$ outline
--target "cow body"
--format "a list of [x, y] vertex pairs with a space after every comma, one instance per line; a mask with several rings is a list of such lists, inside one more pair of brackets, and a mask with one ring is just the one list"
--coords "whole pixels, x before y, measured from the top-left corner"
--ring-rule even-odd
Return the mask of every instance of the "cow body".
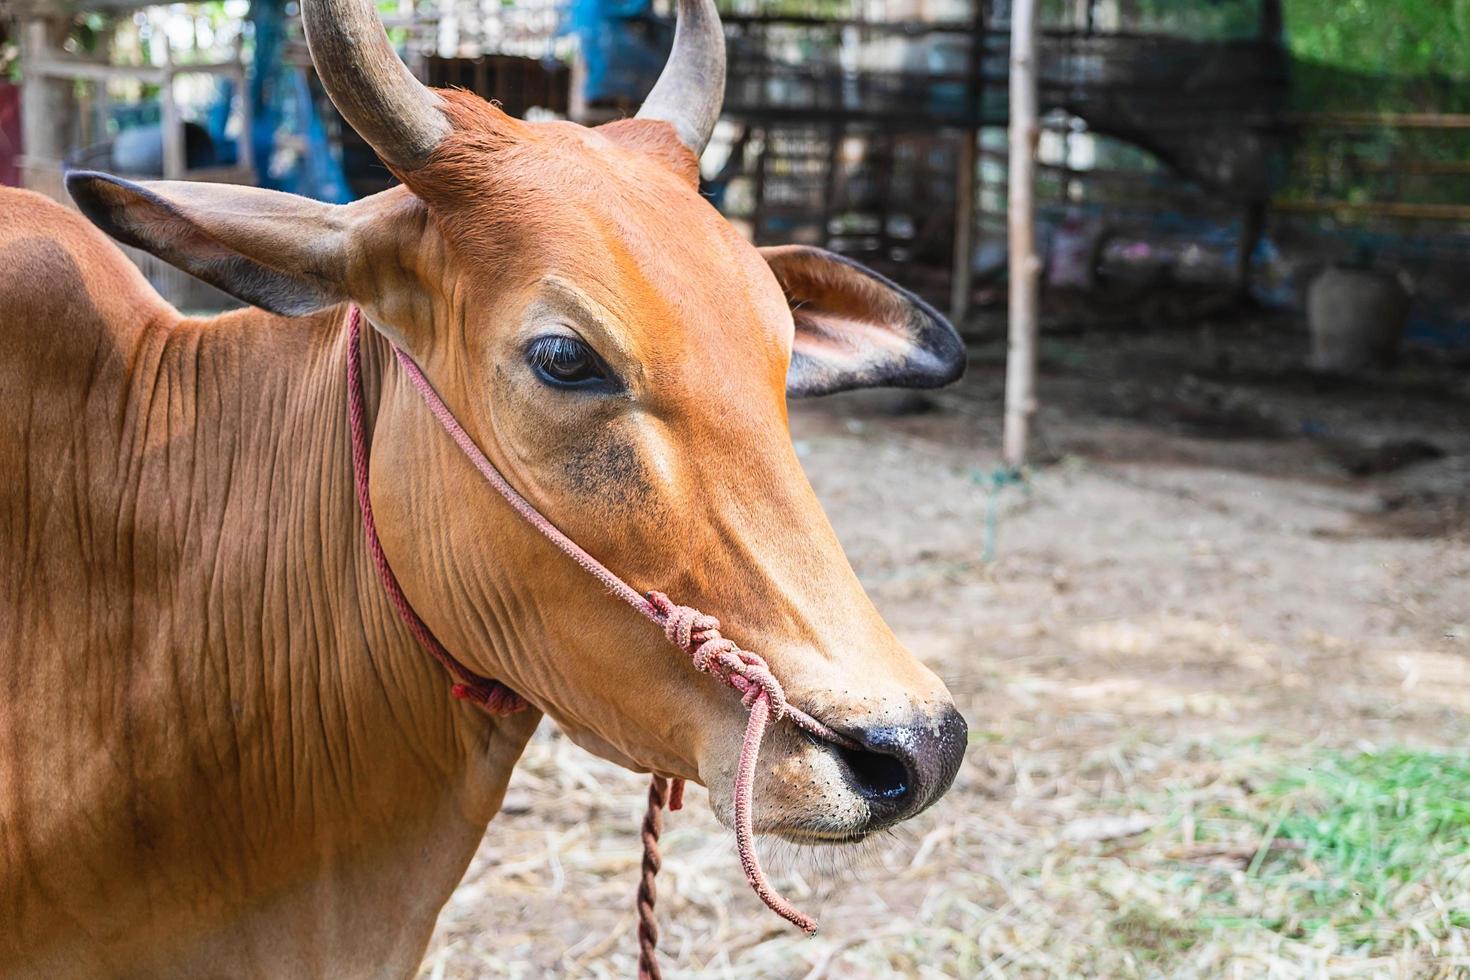
[[[345, 412], [343, 309], [290, 320], [252, 309], [206, 320], [183, 319], [160, 299], [114, 245], [77, 215], [25, 191], [0, 190], [0, 491], [0, 839], [0, 976], [406, 975], [416, 967], [439, 908], [464, 872], [538, 713], [456, 726], [442, 676], [397, 622], [368, 563], [356, 514]], [[387, 344], [369, 335], [363, 350], [371, 406]]]

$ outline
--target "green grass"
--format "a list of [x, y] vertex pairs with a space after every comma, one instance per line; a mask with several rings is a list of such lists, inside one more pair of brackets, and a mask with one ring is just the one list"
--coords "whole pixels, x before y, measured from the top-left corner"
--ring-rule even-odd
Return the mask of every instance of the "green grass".
[[[1349, 756], [1330, 756], [1269, 786], [1263, 795], [1280, 799], [1282, 811], [1274, 833], [1263, 833], [1263, 838], [1294, 842], [1300, 851], [1265, 848], [1254, 869], [1264, 882], [1285, 877], [1292, 881], [1296, 925], [1305, 932], [1328, 927], [1369, 944], [1396, 930], [1389, 928], [1438, 886], [1449, 894], [1435, 894], [1445, 905], [1443, 914], [1420, 923], [1434, 934], [1470, 927], [1470, 755], [1397, 749]], [[1303, 870], [1321, 869], [1318, 880], [1303, 880]]]
[[1111, 938], [1149, 959], [1166, 961], [1206, 940], [1271, 932], [1284, 941], [1361, 957], [1390, 956], [1410, 946], [1432, 957], [1445, 941], [1470, 935], [1470, 754], [1394, 749], [1356, 754], [1328, 753], [1296, 765], [1282, 764], [1249, 778], [1249, 790], [1231, 798], [1184, 806], [1176, 799], [1174, 816], [1156, 834], [1148, 850], [1178, 848], [1182, 812], [1188, 808], [1195, 828], [1188, 843], [1206, 847], [1213, 841], [1234, 859], [1221, 862], [1171, 858], [1144, 862], [1143, 873], [1159, 895], [1173, 896], [1165, 908], [1130, 908], [1112, 922]]
[[1205, 784], [1175, 784], [1159, 799], [1137, 794], [1108, 808], [1146, 810], [1163, 818], [1152, 832], [1133, 839], [1084, 847], [1056, 866], [1058, 877], [1071, 881], [1066, 893], [1090, 892], [1101, 898], [1106, 945], [1095, 947], [1082, 972], [1140, 975], [1225, 975], [1271, 963], [1357, 963], [1361, 969], [1408, 970], [1410, 975], [1460, 975], [1470, 960], [1470, 753], [1391, 749], [1361, 753], [1328, 752], [1290, 758], [1218, 746], [1225, 769]]

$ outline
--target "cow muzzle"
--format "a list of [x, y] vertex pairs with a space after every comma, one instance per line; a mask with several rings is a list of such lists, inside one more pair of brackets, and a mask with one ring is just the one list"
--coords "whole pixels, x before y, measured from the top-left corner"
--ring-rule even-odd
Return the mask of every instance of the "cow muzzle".
[[868, 818], [860, 833], [864, 834], [883, 829], [921, 813], [949, 789], [963, 760], [968, 738], [968, 726], [954, 706], [945, 706], [932, 718], [919, 718], [908, 724], [890, 724], [848, 729], [841, 732], [861, 747], [852, 749], [812, 738], [813, 742], [836, 757], [848, 789], [866, 804]]
[[[917, 815], [943, 796], [954, 780], [966, 751], [968, 731], [965, 721], [947, 700], [907, 710], [839, 719], [828, 713], [821, 718], [852, 745], [839, 745], [788, 724], [774, 725], [761, 752], [755, 790], [755, 830], [802, 844], [852, 843]], [[703, 770], [704, 782], [710, 787], [712, 807], [723, 822], [732, 827], [734, 751], [715, 753]]]

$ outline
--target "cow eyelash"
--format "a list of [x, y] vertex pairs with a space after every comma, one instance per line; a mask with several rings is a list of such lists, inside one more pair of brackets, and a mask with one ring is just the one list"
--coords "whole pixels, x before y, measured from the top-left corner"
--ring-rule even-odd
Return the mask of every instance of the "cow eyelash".
[[528, 345], [526, 357], [540, 381], [550, 386], [563, 389], [581, 389], [604, 388], [610, 384], [610, 374], [601, 360], [591, 348], [579, 339], [562, 335], [546, 335], [535, 339]]

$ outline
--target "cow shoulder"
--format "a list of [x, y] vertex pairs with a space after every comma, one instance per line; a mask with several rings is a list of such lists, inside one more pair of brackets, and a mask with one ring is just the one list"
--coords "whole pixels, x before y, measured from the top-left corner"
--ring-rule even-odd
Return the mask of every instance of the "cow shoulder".
[[40, 195], [22, 190], [0, 187], [0, 348], [6, 353], [0, 362], [16, 366], [84, 357], [103, 340], [121, 346], [146, 325], [176, 315], [117, 246], [78, 213]]

